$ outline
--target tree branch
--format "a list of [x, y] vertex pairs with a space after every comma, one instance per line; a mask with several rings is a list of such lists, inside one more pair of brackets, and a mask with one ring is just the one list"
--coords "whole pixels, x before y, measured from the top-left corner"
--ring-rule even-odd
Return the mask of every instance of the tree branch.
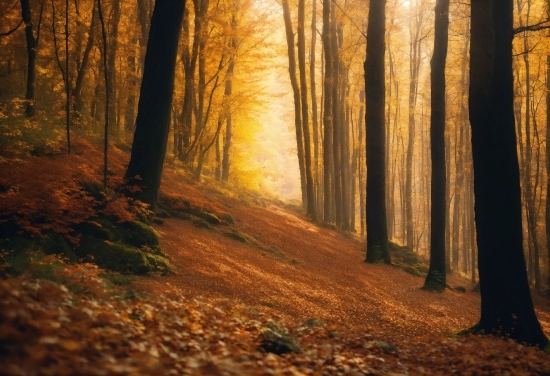
[[523, 32], [532, 31], [538, 31], [546, 29], [550, 29], [550, 20], [545, 20], [533, 25], [521, 26], [513, 30], [513, 34], [515, 35]]
[[0, 33], [0, 37], [4, 37], [8, 36], [13, 33], [17, 30], [18, 30], [21, 25], [23, 24], [23, 20], [21, 20], [17, 26], [10, 30], [6, 32], [2, 33]]

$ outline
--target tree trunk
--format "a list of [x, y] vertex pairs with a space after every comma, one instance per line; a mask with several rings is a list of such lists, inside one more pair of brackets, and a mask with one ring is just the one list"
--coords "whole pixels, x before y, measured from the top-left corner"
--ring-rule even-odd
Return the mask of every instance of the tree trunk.
[[152, 18], [144, 67], [144, 73], [141, 87], [135, 131], [130, 162], [125, 175], [125, 179], [140, 186], [142, 190], [136, 193], [136, 197], [155, 208], [159, 190], [164, 158], [166, 150], [170, 124], [170, 118], [178, 44], [185, 4], [180, 0], [156, 0]]
[[77, 116], [82, 112], [83, 108], [83, 103], [81, 93], [84, 82], [84, 79], [89, 67], [89, 57], [93, 47], [94, 41], [95, 28], [96, 16], [96, 12], [95, 1], [92, 11], [92, 16], [86, 45], [82, 56], [82, 60], [78, 70], [75, 85], [72, 91], [73, 103], [73, 110], [76, 112]]
[[[35, 113], [35, 97], [36, 75], [36, 63], [37, 51], [39, 36], [34, 34], [30, 5], [30, 0], [21, 0], [22, 14], [22, 18], [25, 24], [25, 33], [27, 48], [28, 63], [27, 64], [27, 78], [25, 100], [26, 100], [25, 115], [27, 117], [33, 117]], [[41, 6], [40, 15], [40, 20], [42, 16], [43, 6]], [[38, 28], [40, 27], [40, 22]]]
[[[410, 22], [410, 33], [411, 37], [410, 52], [410, 74], [409, 97], [408, 108], [409, 112], [408, 119], [408, 143], [407, 148], [406, 171], [405, 194], [406, 231], [407, 235], [406, 245], [413, 249], [414, 245], [413, 201], [412, 189], [413, 169], [414, 142], [415, 136], [415, 114], [417, 97], [418, 83], [418, 79], [421, 57], [420, 46], [421, 48], [420, 31], [422, 20], [422, 12], [418, 12], [418, 14], [412, 18]], [[413, 18], [415, 22], [413, 31]]]
[[437, 0], [435, 7], [435, 24], [434, 49], [431, 64], [431, 114], [430, 137], [432, 168], [431, 193], [431, 204], [430, 257], [430, 266], [424, 285], [425, 289], [443, 291], [446, 286], [445, 241], [445, 228], [446, 208], [445, 131], [446, 116], [445, 101], [445, 67], [448, 43], [449, 9], [449, 0]]
[[295, 128], [297, 144], [298, 166], [299, 164], [302, 198], [302, 207], [307, 208], [308, 199], [307, 194], [307, 187], [305, 167], [304, 149], [303, 132], [301, 112], [301, 101], [300, 90], [296, 74], [296, 64], [294, 36], [288, 0], [283, 0], [282, 2], [286, 36], [287, 42], [287, 50], [289, 62], [289, 72], [290, 80], [293, 92], [294, 101], [295, 123]]
[[383, 260], [386, 264], [391, 262], [388, 246], [385, 200], [385, 131], [384, 126], [385, 98], [385, 4], [386, 0], [371, 0], [369, 9], [367, 34], [366, 60], [364, 65], [365, 77], [366, 107], [366, 142], [367, 164], [366, 205], [367, 243], [367, 256], [366, 261], [371, 263]]
[[[550, 149], [549, 144], [550, 146], [550, 54], [548, 54], [546, 58], [547, 67], [546, 78], [546, 171], [547, 175], [546, 196], [545, 231], [547, 246], [548, 257], [550, 261]], [[547, 0], [547, 15], [550, 19], [550, 0]], [[550, 287], [550, 268], [549, 266], [547, 281]], [[548, 289], [550, 295], [550, 288], [549, 290]]]
[[333, 149], [333, 125], [332, 102], [333, 100], [331, 87], [334, 75], [333, 60], [330, 26], [331, 3], [327, 1], [323, 1], [323, 20], [322, 37], [324, 57], [323, 105], [323, 128], [324, 132], [323, 145], [323, 179], [324, 201], [323, 220], [326, 225], [334, 220], [334, 212], [332, 209], [333, 196], [332, 191], [332, 182], [334, 178]]
[[116, 63], [118, 43], [118, 38], [119, 26], [121, 11], [120, 6], [121, 8], [120, 0], [114, 0], [112, 4], [112, 17], [109, 23], [110, 27], [108, 40], [109, 42], [107, 50], [107, 59], [108, 89], [110, 97], [114, 100], [111, 101], [107, 110], [109, 115], [109, 123], [113, 125], [117, 124], [117, 115], [116, 111], [115, 98], [117, 98], [117, 89], [116, 91], [117, 84]]
[[319, 157], [319, 134], [318, 111], [316, 88], [315, 66], [316, 58], [316, 38], [317, 34], [316, 23], [317, 25], [316, 16], [316, 0], [312, 0], [312, 10], [310, 56], [310, 87], [311, 97], [313, 137], [313, 171], [315, 191], [314, 192], [317, 215], [319, 218], [320, 204], [320, 184]]
[[307, 201], [307, 215], [317, 222], [317, 213], [316, 209], [313, 177], [312, 170], [311, 145], [309, 126], [309, 115], [308, 100], [307, 79], [305, 54], [305, 0], [299, 0], [298, 7], [298, 61], [300, 77], [301, 111], [303, 134], [304, 144], [304, 148]]
[[481, 300], [481, 317], [479, 323], [471, 329], [472, 331], [509, 337], [518, 341], [530, 344], [544, 346], [548, 343], [535, 314], [526, 272], [523, 245], [520, 180], [514, 121], [513, 100], [512, 48], [513, 30], [513, 0], [495, 1], [477, 1], [472, 2], [470, 62], [470, 74], [469, 109], [472, 132], [472, 147], [474, 170], [475, 214], [479, 260], [479, 269]]

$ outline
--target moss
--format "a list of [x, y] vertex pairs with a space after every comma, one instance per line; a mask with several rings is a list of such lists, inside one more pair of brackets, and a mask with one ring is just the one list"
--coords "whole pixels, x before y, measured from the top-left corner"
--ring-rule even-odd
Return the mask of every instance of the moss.
[[82, 234], [88, 234], [98, 238], [111, 241], [115, 241], [115, 236], [112, 230], [115, 227], [113, 223], [106, 219], [102, 218], [103, 219], [95, 219], [91, 222], [84, 222], [80, 224], [75, 227], [75, 231]]
[[150, 265], [157, 271], [160, 271], [162, 275], [166, 275], [172, 272], [172, 269], [170, 264], [168, 260], [165, 258], [161, 256], [152, 254], [145, 254], [145, 256]]
[[131, 245], [138, 247], [145, 245], [159, 245], [159, 236], [157, 232], [150, 226], [140, 221], [129, 221], [127, 222], [123, 222], [121, 226], [116, 228], [116, 232], [117, 238]]
[[293, 337], [287, 332], [281, 328], [272, 323], [268, 323], [266, 329], [262, 333], [262, 340], [260, 346], [260, 348], [267, 352], [276, 353], [274, 354], [281, 355], [287, 353], [294, 352], [298, 353], [302, 351], [301, 347], [299, 345]]
[[408, 273], [418, 277], [421, 277], [422, 275], [416, 268], [410, 265], [404, 265], [401, 269]]
[[203, 219], [198, 218], [194, 220], [193, 219], [193, 224], [198, 228], [202, 228], [210, 231], [214, 231], [214, 227], [213, 229], [208, 222]]
[[226, 213], [222, 213], [219, 217], [224, 225], [231, 225], [235, 224], [235, 222], [233, 218], [230, 214]]
[[188, 213], [183, 212], [179, 211], [175, 211], [171, 214], [173, 214], [173, 216], [179, 219], [184, 220], [191, 220], [191, 215]]
[[6, 264], [1, 274], [19, 275], [30, 269], [33, 264], [33, 259], [41, 260], [45, 255], [59, 255], [68, 260], [74, 262], [78, 261], [78, 258], [67, 241], [62, 235], [50, 234], [49, 236], [39, 237], [14, 236], [0, 240], [0, 250], [3, 252], [0, 255], [0, 263]]
[[45, 254], [53, 255], [54, 254], [59, 255], [63, 257], [72, 262], [77, 262], [78, 258], [74, 252], [71, 246], [64, 237], [60, 235], [53, 234], [45, 238], [41, 239], [41, 248]]
[[239, 231], [231, 230], [233, 231], [228, 231], [223, 233], [224, 236], [231, 238], [238, 241], [246, 244], [249, 243], [249, 242], [248, 238], [244, 235], [238, 232]]
[[314, 317], [310, 317], [312, 318], [307, 319], [304, 324], [308, 327], [311, 328], [317, 327], [321, 327], [324, 325], [322, 321], [319, 319]]
[[2, 275], [19, 275], [29, 268], [31, 264], [30, 250], [32, 249], [34, 244], [32, 240], [23, 237], [15, 236], [8, 238], [0, 239], [0, 264], [4, 264], [1, 271], [0, 271]]
[[105, 198], [105, 192], [104, 192], [102, 184], [98, 183], [89, 182], [85, 182], [80, 184], [84, 190], [86, 192], [96, 199], [97, 200], [104, 200]]
[[433, 270], [432, 272], [429, 272], [423, 287], [421, 288], [424, 290], [431, 291], [442, 292], [445, 290], [446, 286], [445, 280], [445, 276], [440, 274], [437, 270]]
[[113, 284], [113, 285], [122, 286], [131, 284], [135, 279], [135, 277], [130, 275], [124, 275], [117, 273], [101, 273], [99, 276], [109, 282]]
[[[90, 258], [100, 267], [125, 274], [145, 274], [159, 270], [162, 272], [164, 271], [156, 267], [161, 263], [156, 261], [153, 265], [147, 256], [153, 256], [146, 253], [137, 248], [131, 246], [110, 242], [100, 239], [95, 238], [89, 235], [83, 235], [78, 252], [79, 256]], [[163, 268], [167, 267], [163, 265]], [[167, 261], [165, 264], [168, 265]]]
[[195, 211], [192, 214], [206, 221], [211, 224], [215, 225], [219, 225], [223, 222], [214, 214], [203, 210], [197, 210], [199, 211]]
[[394, 353], [398, 350], [396, 346], [387, 342], [383, 341], [374, 341], [374, 345], [378, 348], [387, 353]]

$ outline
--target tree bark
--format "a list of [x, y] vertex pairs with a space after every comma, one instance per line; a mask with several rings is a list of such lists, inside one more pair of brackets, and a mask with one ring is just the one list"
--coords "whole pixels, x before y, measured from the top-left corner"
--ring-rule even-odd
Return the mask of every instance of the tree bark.
[[385, 199], [385, 126], [384, 122], [385, 100], [385, 18], [385, 0], [371, 0], [369, 9], [367, 34], [366, 60], [364, 65], [365, 77], [366, 107], [366, 142], [367, 164], [366, 209], [367, 243], [367, 254], [366, 261], [371, 263], [381, 261], [391, 263], [388, 245]]
[[316, 88], [316, 71], [315, 67], [316, 61], [316, 40], [317, 32], [316, 25], [317, 21], [316, 8], [316, 0], [312, 0], [312, 11], [311, 32], [310, 55], [310, 88], [311, 98], [313, 142], [313, 167], [314, 185], [315, 189], [314, 192], [317, 217], [319, 217], [320, 205], [320, 184], [319, 157], [319, 134], [318, 111]]
[[[34, 33], [31, 13], [30, 2], [29, 0], [21, 0], [22, 18], [25, 24], [25, 33], [27, 48], [27, 55], [28, 59], [27, 68], [27, 78], [25, 100], [26, 100], [25, 115], [27, 117], [33, 117], [35, 113], [35, 97], [36, 75], [36, 65], [37, 51], [39, 36]], [[40, 11], [40, 20], [42, 16], [43, 4]]]
[[448, 43], [449, 11], [449, 0], [437, 0], [435, 7], [435, 24], [434, 49], [431, 64], [431, 106], [430, 137], [432, 167], [431, 186], [431, 210], [430, 221], [431, 225], [430, 236], [430, 266], [424, 285], [425, 289], [443, 291], [446, 287], [445, 239], [446, 198], [445, 133], [446, 114], [445, 101], [446, 90], [445, 75], [445, 67]]
[[331, 2], [323, 1], [323, 20], [322, 37], [324, 57], [324, 69], [323, 94], [323, 128], [324, 132], [323, 145], [323, 180], [324, 200], [323, 221], [326, 225], [334, 221], [334, 212], [332, 209], [333, 197], [332, 182], [334, 178], [333, 149], [333, 109], [332, 103], [333, 99], [332, 92], [332, 86], [334, 77], [332, 48], [330, 28]]
[[113, 125], [118, 124], [118, 120], [117, 116], [115, 98], [117, 98], [117, 89], [116, 91], [117, 84], [116, 63], [118, 43], [119, 24], [121, 12], [121, 5], [120, 0], [114, 0], [112, 4], [112, 17], [109, 22], [110, 26], [107, 52], [107, 63], [108, 85], [107, 89], [111, 98], [113, 99], [110, 103], [107, 110], [109, 115], [109, 123]]
[[513, 103], [512, 44], [513, 34], [513, 0], [494, 1], [488, 0], [473, 0], [471, 6], [471, 30], [469, 111], [472, 130], [472, 149], [474, 169], [475, 215], [477, 232], [478, 256], [481, 299], [481, 319], [470, 331], [510, 337], [520, 342], [543, 346], [548, 343], [535, 314], [527, 277], [523, 248], [520, 178], [515, 133]]
[[288, 0], [282, 0], [283, 12], [287, 44], [287, 50], [289, 62], [289, 72], [290, 80], [293, 92], [294, 101], [295, 123], [295, 128], [297, 144], [297, 151], [301, 185], [302, 197], [302, 206], [307, 209], [308, 201], [307, 192], [308, 192], [306, 176], [306, 170], [304, 154], [304, 140], [302, 120], [301, 109], [301, 95], [296, 73], [296, 64], [294, 36]]
[[134, 195], [139, 199], [155, 208], [159, 190], [164, 158], [166, 150], [169, 130], [176, 60], [178, 44], [185, 4], [180, 0], [156, 0], [152, 18], [144, 67], [144, 73], [142, 82], [138, 107], [138, 112], [130, 162], [125, 175], [125, 179], [140, 186], [141, 190]]
[[307, 84], [305, 40], [305, 0], [299, 0], [298, 7], [298, 24], [297, 28], [298, 40], [298, 61], [300, 78], [301, 111], [304, 145], [305, 168], [307, 205], [307, 215], [316, 222], [317, 220], [317, 214], [315, 202], [315, 194], [312, 170], [311, 145], [311, 140], [309, 126], [309, 116], [308, 95]]
[[89, 60], [90, 54], [92, 50], [94, 42], [95, 32], [96, 12], [95, 1], [94, 3], [92, 11], [92, 16], [86, 44], [82, 57], [82, 60], [78, 69], [77, 76], [74, 87], [72, 91], [73, 103], [73, 109], [76, 113], [78, 117], [81, 112], [82, 112], [83, 108], [83, 102], [81, 93], [84, 82], [85, 76], [88, 70], [89, 66]]

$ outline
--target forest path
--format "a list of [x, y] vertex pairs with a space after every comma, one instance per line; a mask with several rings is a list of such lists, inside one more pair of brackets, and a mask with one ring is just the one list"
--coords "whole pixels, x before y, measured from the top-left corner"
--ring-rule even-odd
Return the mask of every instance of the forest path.
[[[260, 199], [248, 204], [239, 199], [226, 196], [204, 184], [193, 182], [168, 170], [165, 174], [163, 185], [168, 194], [186, 193], [181, 196], [192, 204], [208, 208], [214, 212], [229, 212], [236, 222], [230, 227], [253, 240], [257, 245], [245, 244], [225, 236], [221, 232], [229, 230], [228, 226], [218, 226], [219, 233], [197, 228], [192, 222], [171, 218], [156, 227], [161, 236], [161, 246], [171, 259], [176, 274], [166, 277], [145, 277], [136, 282], [136, 288], [157, 295], [162, 294], [167, 288], [176, 287], [188, 298], [200, 296], [213, 302], [220, 299], [236, 299], [251, 307], [266, 310], [273, 316], [300, 323], [314, 316], [330, 324], [382, 335], [392, 341], [420, 339], [426, 335], [446, 335], [471, 326], [479, 319], [480, 295], [470, 291], [473, 286], [463, 279], [453, 276], [448, 277], [452, 286], [467, 286], [467, 294], [451, 290], [440, 293], [422, 291], [423, 278], [413, 276], [399, 269], [381, 264], [371, 265], [364, 262], [364, 243], [346, 237], [338, 232], [312, 224], [303, 216], [287, 208]], [[539, 317], [547, 333], [550, 332], [550, 315], [547, 300], [537, 299], [539, 306]]]

